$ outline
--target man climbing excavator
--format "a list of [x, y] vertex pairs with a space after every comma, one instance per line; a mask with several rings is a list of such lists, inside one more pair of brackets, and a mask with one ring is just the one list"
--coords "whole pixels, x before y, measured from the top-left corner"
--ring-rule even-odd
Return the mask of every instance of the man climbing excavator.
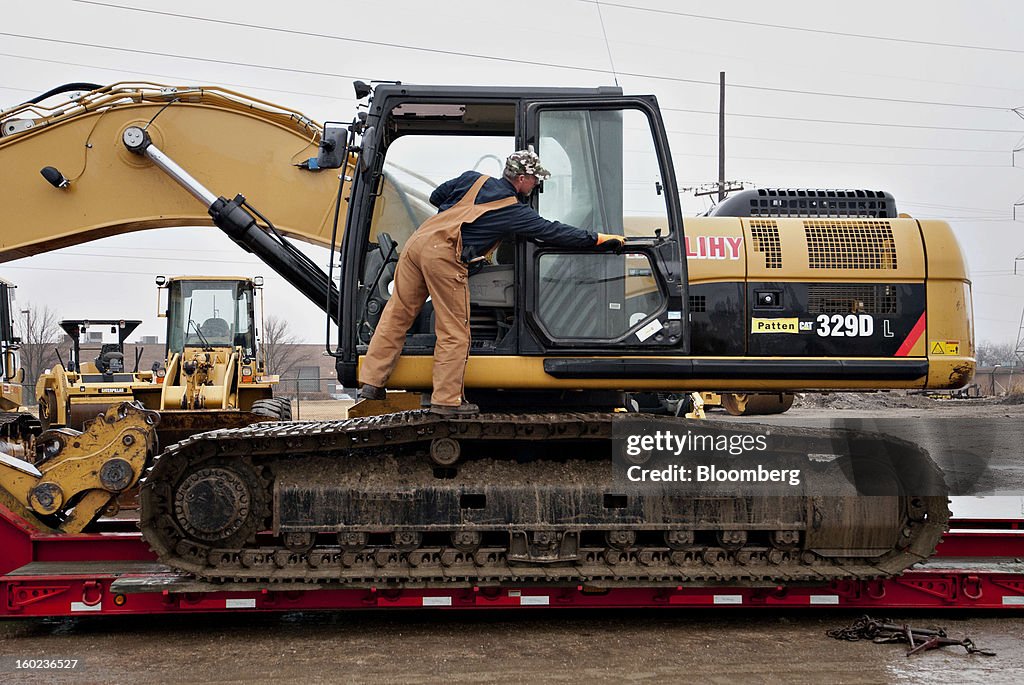
[[[961, 387], [974, 371], [969, 282], [953, 232], [945, 222], [901, 217], [892, 196], [878, 191], [759, 190], [737, 195], [708, 217], [682, 219], [665, 128], [654, 96], [627, 96], [617, 89], [445, 87], [356, 83], [358, 99], [373, 97], [349, 126], [318, 126], [302, 114], [221, 89], [122, 84], [97, 89], [56, 110], [32, 102], [0, 114], [0, 183], [16, 199], [5, 213], [1, 261], [109, 235], [162, 226], [213, 223], [323, 308], [337, 327], [326, 348], [336, 358], [339, 380], [352, 387], [393, 285], [395, 264], [414, 229], [433, 213], [421, 184], [490, 163], [495, 150], [536, 149], [552, 174], [532, 204], [544, 217], [623, 237], [621, 254], [508, 240], [469, 282], [472, 343], [465, 379], [466, 396], [484, 412], [477, 417], [444, 417], [410, 411], [318, 424], [268, 424], [197, 435], [163, 450], [145, 477], [140, 525], [162, 562], [204, 578], [406, 585], [568, 582], [608, 587], [691, 581], [757, 584], [892, 575], [932, 553], [949, 519], [945, 488], [935, 466], [915, 446], [879, 436], [746, 426], [672, 420], [669, 430], [769, 441], [806, 476], [787, 490], [753, 494], [738, 488], [695, 493], [671, 485], [641, 490], [612, 478], [634, 418], [613, 411], [628, 404], [626, 393], [714, 389], [737, 393]], [[428, 302], [413, 323], [389, 386], [414, 391], [430, 389], [435, 317]], [[288, 242], [288, 235], [332, 248], [326, 274]], [[208, 187], [245, 189], [248, 196], [220, 197]]]

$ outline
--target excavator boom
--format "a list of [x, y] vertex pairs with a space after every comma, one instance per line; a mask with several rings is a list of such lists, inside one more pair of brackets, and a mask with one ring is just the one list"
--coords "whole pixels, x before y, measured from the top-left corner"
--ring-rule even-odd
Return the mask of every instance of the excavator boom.
[[[229, 180], [235, 189], [244, 189], [249, 199], [274, 221], [279, 233], [324, 246], [330, 239], [335, 197], [338, 189], [338, 173], [313, 173], [296, 166], [318, 152], [320, 126], [299, 113], [220, 88], [176, 88], [147, 83], [118, 83], [89, 92], [67, 104], [51, 108], [29, 103], [0, 112], [0, 184], [6, 197], [18, 199], [6, 205], [0, 248], [0, 263], [101, 238], [150, 228], [212, 225], [205, 207], [167, 179], [150, 161], [127, 152], [120, 137], [128, 125], [143, 126], [158, 145], [173, 141], [176, 156], [185, 159], [203, 159], [203, 168], [192, 172], [203, 182], [215, 188]], [[60, 193], [39, 179], [42, 167], [54, 168], [67, 183]], [[208, 154], [209, 150], [230, 151], [230, 155]], [[218, 188], [219, 193], [233, 192], [232, 188]]]

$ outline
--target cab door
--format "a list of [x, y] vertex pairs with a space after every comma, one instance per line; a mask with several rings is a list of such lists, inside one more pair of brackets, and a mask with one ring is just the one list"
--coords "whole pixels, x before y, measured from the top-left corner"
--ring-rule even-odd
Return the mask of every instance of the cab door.
[[626, 348], [687, 354], [689, 346], [685, 259], [681, 259], [682, 222], [673, 169], [661, 118], [654, 97], [623, 97], [618, 95], [582, 100], [534, 100], [521, 103], [518, 148], [533, 147], [551, 174], [533, 200], [542, 217], [602, 233], [624, 235], [627, 247], [619, 254], [587, 249], [571, 249], [520, 242], [519, 281], [527, 286], [519, 292], [520, 351], [527, 354], [572, 349], [591, 351]]

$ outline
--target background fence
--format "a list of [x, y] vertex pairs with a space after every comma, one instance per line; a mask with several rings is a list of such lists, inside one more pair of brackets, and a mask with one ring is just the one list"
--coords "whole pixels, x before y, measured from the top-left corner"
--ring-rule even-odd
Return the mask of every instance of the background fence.
[[347, 417], [347, 410], [355, 401], [356, 389], [344, 389], [338, 384], [336, 376], [323, 376], [302, 375], [281, 378], [274, 391], [274, 396], [291, 399], [293, 420], [335, 420]]

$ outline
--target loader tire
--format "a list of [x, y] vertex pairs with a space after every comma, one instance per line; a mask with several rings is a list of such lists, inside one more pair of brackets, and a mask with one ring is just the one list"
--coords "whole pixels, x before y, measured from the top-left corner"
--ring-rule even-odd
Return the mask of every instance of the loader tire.
[[46, 389], [43, 396], [39, 401], [39, 417], [42, 429], [47, 430], [52, 426], [57, 423], [57, 417], [58, 409], [56, 395], [54, 389]]
[[254, 414], [267, 417], [268, 420], [281, 421], [291, 421], [292, 417], [291, 402], [285, 398], [272, 398], [268, 399], [258, 400], [253, 403], [251, 411]]

